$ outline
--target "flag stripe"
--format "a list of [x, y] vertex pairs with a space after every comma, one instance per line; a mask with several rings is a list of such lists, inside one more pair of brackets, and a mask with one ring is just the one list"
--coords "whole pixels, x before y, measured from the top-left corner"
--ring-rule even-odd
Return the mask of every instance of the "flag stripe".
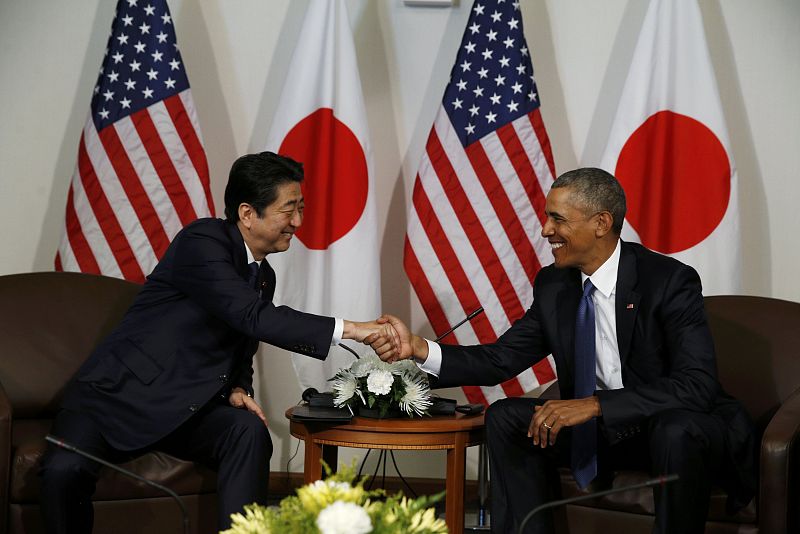
[[[164, 102], [160, 102], [149, 107], [150, 116], [172, 164], [183, 186], [196, 217], [209, 212], [208, 202], [204, 188], [203, 181], [200, 177], [189, 155], [178, 130], [179, 126], [175, 124]], [[181, 125], [180, 128], [194, 128], [187, 120], [185, 125]]]
[[539, 220], [540, 224], [544, 225], [546, 219], [545, 210], [545, 199], [541, 189], [537, 181], [531, 178], [536, 177], [536, 173], [531, 165], [526, 153], [515, 131], [512, 122], [498, 129], [497, 134], [522, 184]]
[[[419, 189], [415, 186], [415, 192], [413, 196], [414, 206], [421, 221], [428, 221], [425, 231], [441, 264], [445, 267], [445, 272], [451, 284], [456, 290], [456, 295], [461, 304], [462, 308], [465, 312], [478, 308], [480, 303], [441, 225], [435, 214], [426, 194], [422, 190], [421, 182], [417, 181]], [[481, 314], [474, 319], [473, 327], [480, 341], [495, 339], [497, 335], [485, 314]]]
[[554, 371], [555, 365], [552, 356], [548, 356], [548, 359], [541, 361], [534, 365], [533, 370], [539, 384], [543, 384], [554, 380], [557, 378]]
[[[408, 234], [409, 242], [428, 281], [436, 294], [437, 300], [431, 303], [431, 306], [440, 306], [444, 313], [447, 320], [447, 327], [435, 331], [442, 333], [461, 320], [467, 312], [472, 312], [472, 309], [466, 311], [450, 281], [429, 240], [416, 211], [412, 210], [409, 215]], [[472, 322], [467, 322], [453, 333], [453, 339], [456, 343], [467, 344], [477, 344], [479, 339]], [[428, 302], [422, 302], [424, 307], [428, 306]]]
[[495, 250], [463, 189], [456, 173], [446, 155], [437, 135], [433, 134], [429, 137], [427, 151], [436, 173], [462, 227], [466, 232], [476, 254], [504, 310], [509, 317], [523, 314], [522, 306], [504, 269]]
[[97, 274], [101, 274], [100, 268], [96, 261], [91, 249], [82, 232], [77, 214], [74, 209], [73, 198], [74, 194], [72, 185], [68, 193], [68, 199], [66, 213], [66, 223], [68, 231], [70, 246], [74, 252], [74, 256], [82, 272]]
[[543, 154], [552, 178], [556, 178], [556, 174], [553, 155], [550, 141], [545, 128], [541, 115], [540, 109], [538, 108], [528, 115], [538, 140], [541, 154]]
[[182, 227], [197, 218], [186, 191], [168, 154], [147, 108], [130, 116], [141, 140], [141, 144], [149, 157], [149, 162], [162, 184], [169, 200], [171, 201], [171, 206], [163, 206], [162, 213], [169, 214], [177, 213]]
[[163, 102], [174, 124], [178, 134], [197, 174], [205, 196], [209, 214], [214, 215], [213, 200], [210, 189], [210, 175], [206, 156], [199, 133], [199, 124], [194, 116], [195, 112], [189, 89], [177, 95], [167, 98]]
[[487, 155], [482, 143], [474, 143], [466, 148], [466, 153], [477, 176], [481, 183], [488, 198], [492, 204], [498, 217], [504, 224], [505, 230], [529, 282], [533, 279], [540, 266], [534, 250], [522, 224], [520, 217], [512, 204], [506, 191]]
[[514, 378], [506, 381], [501, 384], [502, 389], [507, 397], [514, 397], [523, 395], [525, 392], [522, 387], [518, 379]]
[[73, 194], [73, 202], [80, 230], [87, 243], [92, 254], [100, 269], [100, 275], [122, 276], [120, 268], [98, 222], [92, 209], [80, 178], [76, 177], [72, 182]]
[[[154, 164], [147, 152], [144, 140], [137, 129], [135, 122], [140, 115], [148, 111], [145, 109], [117, 121], [113, 126], [135, 172], [137, 182], [145, 193], [146, 197], [153, 209], [159, 224], [168, 235], [174, 235], [182, 226], [168, 193], [156, 171]], [[99, 173], [102, 177], [115, 175], [116, 171], [111, 171], [107, 176]], [[119, 182], [124, 183], [125, 177], [119, 176]], [[129, 199], [127, 204], [134, 206], [133, 202]]]
[[100, 184], [87, 152], [83, 135], [79, 145], [78, 161], [80, 180], [92, 213], [109, 246], [117, 265], [126, 279], [144, 281], [144, 276], [142, 271], [120, 226], [116, 216]]
[[[412, 282], [412, 286], [417, 294], [420, 301], [426, 303], [425, 311], [435, 332], [445, 332], [450, 328], [449, 323], [441, 306], [429, 282], [409, 241], [408, 237], [406, 237], [404, 247], [404, 266]], [[442, 339], [443, 343], [453, 342], [454, 337], [452, 333]]]
[[[486, 310], [486, 317], [489, 321], [494, 333], [503, 331], [508, 328], [509, 323], [485, 270], [483, 269], [468, 235], [464, 232], [453, 207], [450, 203], [429, 161], [426, 156], [421, 169], [419, 182], [430, 204], [437, 206], [437, 210], [426, 215], [428, 219], [435, 218], [442, 232], [436, 239], [426, 239], [427, 246], [434, 247], [438, 244], [437, 239], [446, 238], [454, 256], [446, 256], [449, 261], [442, 266], [446, 272], [455, 261], [465, 273], [463, 280], [467, 280], [466, 290], [480, 296], [480, 302]], [[422, 264], [427, 270], [440, 263], [439, 258], [431, 257], [429, 262], [423, 261], [422, 251], [417, 249]], [[432, 284], [439, 294], [439, 290], [459, 292], [463, 286], [455, 285], [439, 288], [436, 284]], [[451, 319], [460, 320], [463, 309], [458, 309], [457, 316], [450, 316]], [[432, 230], [432, 228], [423, 229], [427, 222], [419, 226], [420, 231]], [[419, 221], [427, 221], [421, 216]], [[416, 242], [412, 239], [412, 244], [416, 247]], [[489, 338], [497, 334], [489, 334]]]
[[110, 162], [131, 204], [135, 211], [155, 254], [160, 257], [166, 249], [169, 241], [157, 213], [144, 189], [118, 134], [115, 126], [98, 132], [99, 137], [109, 157]]
[[[461, 161], [457, 175], [461, 188], [476, 214], [494, 250], [495, 256], [499, 259], [500, 267], [504, 270], [516, 294], [516, 299], [521, 303], [526, 302], [530, 294], [530, 282], [509, 238], [504, 220], [500, 219], [490, 200], [485, 193], [479, 177], [469, 161], [468, 151], [474, 146], [483, 143], [474, 143], [465, 149], [461, 144], [452, 125], [443, 107], [436, 117], [434, 128], [441, 140], [441, 144], [453, 168]], [[510, 325], [509, 316], [502, 311], [500, 305], [495, 312], [494, 305], [491, 301], [488, 305], [491, 310], [490, 317], [497, 331], [503, 331]], [[475, 272], [484, 270], [479, 262], [464, 264], [468, 266], [467, 272], [474, 276]], [[492, 291], [498, 304], [503, 297], [495, 291], [488, 289], [477, 292], [482, 296]], [[471, 236], [464, 235], [465, 248], [474, 246]], [[454, 226], [458, 232], [451, 235], [459, 235], [462, 227], [457, 221]], [[491, 132], [482, 140], [497, 137]], [[506, 304], [513, 305], [513, 300], [509, 300]], [[457, 211], [461, 206], [453, 205]], [[455, 243], [462, 242], [454, 238]]]
[[[122, 232], [114, 236], [115, 246], [127, 245], [135, 256], [142, 273], [148, 273], [157, 260], [156, 256], [138, 217], [119, 178], [116, 173], [97, 132], [93, 121], [88, 120], [84, 130], [84, 136], [86, 144], [86, 150], [94, 176], [105, 195]], [[76, 208], [82, 211], [93, 212], [88, 203]], [[98, 257], [101, 261], [101, 267], [106, 258], [105, 252], [98, 253]], [[113, 275], [111, 270], [104, 270], [104, 274], [112, 276], [125, 276], [120, 273]], [[144, 278], [140, 277], [130, 281], [142, 282]], [[100, 247], [100, 243], [95, 243], [95, 248]], [[124, 124], [131, 125], [129, 120]]]

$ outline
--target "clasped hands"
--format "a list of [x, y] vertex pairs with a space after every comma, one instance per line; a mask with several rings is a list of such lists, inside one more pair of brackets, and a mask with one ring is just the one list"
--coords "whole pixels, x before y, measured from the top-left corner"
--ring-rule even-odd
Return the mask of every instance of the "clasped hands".
[[[388, 315], [382, 315], [378, 320], [367, 322], [360, 322], [344, 321], [343, 339], [352, 339], [370, 346], [383, 361], [392, 362], [416, 356], [422, 359], [427, 355], [427, 345], [422, 338], [411, 333], [405, 324], [394, 316]], [[424, 350], [419, 348], [424, 344]]]
[[[535, 407], [527, 432], [528, 437], [532, 439], [534, 445], [543, 448], [554, 445], [562, 428], [579, 425], [603, 414], [597, 396], [582, 399], [551, 400]], [[423, 362], [427, 356], [427, 343], [421, 338], [412, 333], [402, 321], [391, 315], [384, 314], [375, 323], [382, 326], [362, 339], [362, 343], [369, 344], [382, 360], [391, 362], [412, 357]]]

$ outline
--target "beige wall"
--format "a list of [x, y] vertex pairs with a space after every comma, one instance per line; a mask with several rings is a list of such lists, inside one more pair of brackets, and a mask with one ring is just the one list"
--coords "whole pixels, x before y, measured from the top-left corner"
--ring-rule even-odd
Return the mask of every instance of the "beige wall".
[[[62, 227], [66, 193], [75, 162], [77, 145], [113, 15], [112, 0], [73, 0], [64, 3], [39, 0], [0, 0], [0, 274], [50, 270]], [[745, 255], [745, 292], [800, 301], [800, 249], [796, 235], [800, 222], [800, 99], [796, 96], [800, 81], [800, 3], [793, 0], [704, 0], [701, 7], [740, 178]], [[375, 155], [384, 306], [425, 334], [431, 331], [402, 271], [401, 258], [408, 196], [423, 146], [451, 68], [472, 1], [458, 0], [453, 8], [409, 8], [399, 0], [348, 0]], [[172, 0], [170, 4], [198, 111], [212, 173], [212, 191], [219, 213], [228, 166], [237, 155], [263, 147], [307, 0]], [[544, 120], [553, 143], [557, 171], [569, 170], [599, 153], [645, 7], [639, 0], [522, 0], [523, 18], [541, 97]], [[286, 407], [298, 401], [300, 393], [288, 356], [262, 347], [259, 374], [264, 378], [258, 395], [268, 408], [276, 449], [271, 468], [282, 471], [296, 446], [282, 415]], [[444, 454], [403, 454], [399, 456], [403, 474], [413, 476], [443, 476]], [[294, 471], [302, 469], [302, 448], [290, 467]]]

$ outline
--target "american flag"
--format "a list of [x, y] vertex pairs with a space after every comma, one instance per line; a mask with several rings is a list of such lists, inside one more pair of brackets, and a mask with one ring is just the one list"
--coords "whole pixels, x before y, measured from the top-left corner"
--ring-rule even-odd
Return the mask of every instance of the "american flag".
[[182, 227], [199, 217], [214, 215], [214, 208], [210, 191], [208, 166], [202, 143], [198, 121], [181, 55], [178, 48], [172, 19], [165, 0], [119, 0], [103, 62], [93, 94], [90, 112], [80, 139], [76, 169], [69, 189], [66, 210], [66, 226], [55, 261], [56, 270], [85, 272], [117, 277], [141, 283], [161, 257], [172, 238]]
[[[441, 334], [481, 305], [486, 311], [443, 340], [463, 344], [491, 343], [528, 309], [532, 301], [532, 283], [541, 266], [553, 262], [549, 246], [540, 234], [544, 219], [545, 197], [555, 177], [552, 153], [539, 108], [539, 99], [529, 51], [524, 37], [519, 3], [502, 0], [478, 0], [474, 3], [441, 106], [437, 113], [415, 181], [405, 246], [404, 265], [410, 280], [435, 331]], [[556, 379], [552, 356], [510, 380], [495, 387], [464, 387], [470, 401], [488, 403], [507, 396], [516, 396]]]

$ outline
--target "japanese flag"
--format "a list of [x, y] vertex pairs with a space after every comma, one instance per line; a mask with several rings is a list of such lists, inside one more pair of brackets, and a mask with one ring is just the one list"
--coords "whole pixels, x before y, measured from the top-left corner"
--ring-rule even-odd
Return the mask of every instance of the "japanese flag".
[[[304, 164], [305, 178], [302, 187], [305, 203], [304, 221], [288, 251], [267, 257], [277, 274], [275, 301], [303, 311], [355, 320], [372, 320], [380, 315], [380, 278], [372, 155], [352, 33], [343, 0], [310, 2], [266, 145], [267, 149], [290, 157]], [[327, 380], [342, 367], [349, 367], [355, 357], [340, 347], [333, 347], [325, 362], [294, 354], [293, 363], [302, 388], [314, 387], [320, 391], [331, 390]], [[369, 349], [350, 343], [359, 352]]]
[[653, 0], [649, 6], [600, 166], [618, 177], [627, 195], [628, 211], [622, 235], [623, 239], [640, 242], [649, 248], [674, 257], [696, 268], [702, 278], [705, 294], [723, 294], [739, 292], [740, 286], [741, 252], [736, 171], [698, 4], [694, 1]]

